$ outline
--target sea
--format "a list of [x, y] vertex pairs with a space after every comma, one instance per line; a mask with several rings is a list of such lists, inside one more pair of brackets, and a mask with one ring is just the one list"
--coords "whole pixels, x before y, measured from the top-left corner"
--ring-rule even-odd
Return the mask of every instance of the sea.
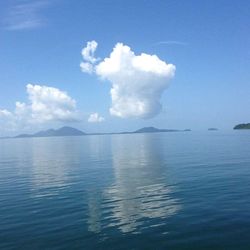
[[200, 132], [193, 131], [189, 132], [179, 132], [112, 135], [99, 135], [67, 137], [0, 139], [0, 250], [12, 249], [74, 249], [155, 250], [167, 249], [174, 250], [211, 250], [250, 249], [250, 131], [210, 131]]

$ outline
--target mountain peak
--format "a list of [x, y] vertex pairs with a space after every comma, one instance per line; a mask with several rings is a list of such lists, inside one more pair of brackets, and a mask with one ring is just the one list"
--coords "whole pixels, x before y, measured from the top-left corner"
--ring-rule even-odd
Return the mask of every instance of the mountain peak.
[[135, 133], [146, 133], [159, 132], [159, 129], [156, 128], [151, 126], [152, 127], [144, 127], [135, 131]]
[[173, 129], [160, 129], [150, 126], [152, 127], [145, 127], [138, 130], [134, 131], [134, 133], [148, 133], [163, 132], [176, 132], [179, 130]]
[[45, 137], [62, 136], [78, 136], [85, 135], [85, 133], [77, 129], [71, 127], [65, 126], [58, 129], [50, 129], [43, 131], [38, 132], [34, 134], [22, 134], [15, 137], [17, 138], [34, 137]]

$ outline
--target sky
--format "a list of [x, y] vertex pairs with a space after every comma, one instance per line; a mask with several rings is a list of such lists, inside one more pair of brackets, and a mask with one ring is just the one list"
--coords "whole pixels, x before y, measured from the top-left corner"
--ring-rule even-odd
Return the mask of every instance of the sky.
[[0, 136], [11, 135], [26, 132], [33, 132], [43, 129], [71, 126], [87, 132], [110, 132], [129, 131], [148, 126], [163, 128], [206, 130], [210, 127], [229, 130], [239, 123], [250, 122], [250, 14], [250, 2], [246, 0], [206, 0], [202, 1], [148, 0], [127, 1], [117, 0], [88, 1], [52, 0], [10, 0], [0, 2]]

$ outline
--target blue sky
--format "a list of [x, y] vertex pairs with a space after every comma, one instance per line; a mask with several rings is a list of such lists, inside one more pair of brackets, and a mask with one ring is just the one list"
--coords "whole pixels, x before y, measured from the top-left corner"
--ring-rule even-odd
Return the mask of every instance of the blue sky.
[[[67, 119], [52, 119], [51, 113], [46, 113], [46, 119], [39, 118], [40, 113], [36, 113], [36, 122], [27, 125], [24, 118], [10, 121], [2, 115], [0, 134], [13, 134], [25, 131], [35, 131], [40, 128], [59, 127], [63, 125], [70, 125], [89, 132], [132, 130], [140, 127], [152, 125], [161, 128], [171, 128], [205, 130], [209, 127], [217, 127], [221, 129], [230, 129], [237, 123], [250, 122], [250, 81], [250, 1], [228, 1], [224, 0], [212, 1], [139, 1], [78, 1], [60, 0], [44, 1], [11, 1], [1, 1], [0, 6], [1, 26], [0, 33], [1, 40], [0, 45], [0, 109], [15, 115], [16, 102], [25, 103], [31, 109], [31, 92], [38, 90], [34, 87], [29, 94], [27, 90], [27, 84], [51, 87], [67, 92], [68, 101], [66, 106], [76, 110], [78, 119]], [[110, 93], [112, 86], [109, 76], [102, 80], [102, 75], [83, 73], [79, 66], [83, 59], [81, 52], [88, 42], [94, 40], [99, 44], [95, 52], [96, 58], [100, 58], [100, 62], [109, 57], [118, 42], [128, 46], [137, 55], [144, 53], [150, 55], [157, 55], [160, 60], [176, 67], [175, 74], [161, 93], [160, 102], [163, 110], [147, 119], [136, 115], [121, 117], [109, 113], [113, 103]], [[101, 122], [88, 122], [89, 116], [94, 113], [105, 119]]]

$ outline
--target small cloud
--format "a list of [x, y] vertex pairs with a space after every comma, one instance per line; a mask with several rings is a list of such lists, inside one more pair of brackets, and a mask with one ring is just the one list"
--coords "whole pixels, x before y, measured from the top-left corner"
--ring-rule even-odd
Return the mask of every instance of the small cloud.
[[104, 117], [100, 116], [98, 113], [94, 113], [90, 115], [88, 119], [88, 122], [94, 123], [103, 122], [105, 120]]
[[49, 1], [22, 1], [10, 7], [3, 21], [4, 25], [7, 30], [21, 30], [30, 29], [42, 26], [45, 22], [45, 20], [42, 16], [40, 12], [46, 7], [49, 5]]
[[12, 113], [5, 109], [0, 109], [0, 118], [2, 118], [11, 117], [12, 115]]
[[94, 68], [93, 64], [92, 64], [88, 62], [82, 62], [81, 61], [80, 66], [82, 72], [90, 74], [94, 72]]
[[100, 60], [99, 58], [95, 58], [94, 54], [97, 48], [98, 44], [95, 40], [87, 42], [87, 46], [83, 48], [81, 53], [84, 60], [85, 61], [80, 63], [80, 67], [82, 71], [82, 72], [89, 73], [89, 74], [93, 73], [95, 69], [94, 66], [95, 63]]
[[84, 60], [93, 64], [97, 62], [99, 59], [94, 57], [94, 54], [97, 48], [98, 44], [95, 40], [87, 42], [87, 46], [86, 47], [82, 49], [82, 55]]
[[[132, 51], [130, 47], [121, 43], [117, 43], [110, 55], [96, 65], [89, 60], [82, 63], [88, 63], [92, 66], [91, 73], [94, 72], [103, 79], [109, 81], [112, 86], [110, 91], [112, 103], [110, 110], [111, 115], [123, 118], [133, 117], [138, 118], [151, 118], [155, 116], [160, 112], [162, 108], [160, 100], [162, 94], [168, 86], [170, 79], [174, 77], [176, 68], [173, 64], [169, 64], [161, 60], [158, 56], [146, 54], [144, 53], [137, 55]], [[96, 44], [93, 51], [95, 51], [97, 44]]]

